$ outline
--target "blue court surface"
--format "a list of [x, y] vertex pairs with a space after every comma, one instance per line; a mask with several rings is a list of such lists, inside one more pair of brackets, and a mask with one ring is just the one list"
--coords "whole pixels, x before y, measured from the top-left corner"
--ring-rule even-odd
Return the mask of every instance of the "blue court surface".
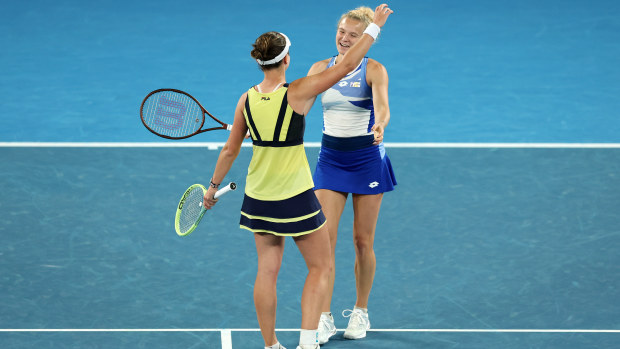
[[[620, 271], [619, 263], [620, 149], [387, 148], [393, 162], [399, 164], [399, 189], [385, 196], [376, 239], [377, 273], [371, 301], [372, 327], [385, 331], [371, 333], [366, 340], [353, 342], [336, 339], [325, 347], [340, 348], [448, 348], [459, 347], [610, 348], [618, 343]], [[4, 329], [37, 329], [33, 332], [0, 332], [2, 348], [100, 347], [155, 348], [221, 348], [221, 330], [231, 330], [232, 348], [259, 348], [262, 340], [258, 332], [237, 331], [257, 328], [251, 295], [256, 263], [252, 238], [237, 226], [242, 196], [240, 192], [229, 193], [192, 234], [182, 239], [174, 233], [173, 216], [180, 194], [190, 183], [203, 182], [205, 168], [216, 160], [218, 152], [201, 148], [45, 148], [13, 147], [1, 150], [3, 180], [1, 246], [3, 303], [0, 319]], [[299, 298], [306, 268], [293, 243], [289, 240], [279, 283], [279, 329], [296, 329], [300, 324]], [[335, 313], [351, 307], [354, 298], [353, 257], [350, 224], [343, 224], [337, 255], [338, 274], [333, 307]], [[245, 147], [228, 177], [241, 183], [252, 151]], [[151, 332], [40, 332], [51, 329], [158, 330]], [[283, 344], [296, 344], [297, 332], [283, 332]], [[309, 159], [315, 159], [319, 149], [308, 148]], [[529, 330], [523, 333], [468, 331]], [[350, 207], [342, 222], [352, 222]], [[337, 326], [346, 326], [345, 318], [337, 317]], [[429, 331], [468, 330], [463, 333]], [[539, 330], [554, 330], [550, 333], [531, 332]]]
[[[344, 210], [337, 249], [337, 278], [332, 309], [340, 332], [323, 348], [437, 349], [442, 348], [620, 348], [620, 64], [620, 2], [607, 0], [441, 1], [396, 1], [388, 4], [396, 11], [369, 56], [383, 62], [390, 75], [391, 120], [384, 139], [399, 185], [384, 196], [376, 237], [377, 271], [369, 306], [372, 329], [363, 341], [342, 340], [346, 321], [339, 312], [352, 308], [355, 296], [351, 206]], [[194, 233], [181, 239], [173, 230], [174, 214], [180, 195], [191, 184], [208, 182], [226, 131], [209, 132], [186, 141], [163, 141], [147, 131], [139, 121], [139, 104], [149, 91], [164, 87], [188, 90], [211, 112], [230, 122], [238, 96], [262, 78], [249, 53], [254, 38], [268, 30], [284, 31], [293, 41], [289, 81], [304, 75], [313, 62], [334, 55], [335, 25], [341, 13], [360, 5], [379, 5], [348, 0], [339, 2], [235, 1], [216, 3], [201, 1], [38, 1], [0, 3], [0, 63], [3, 73], [0, 95], [0, 348], [205, 348], [228, 349], [263, 348], [251, 294], [257, 265], [253, 237], [237, 226], [251, 147], [243, 148], [227, 179], [239, 183], [239, 189], [222, 198]], [[301, 293], [306, 267], [292, 240], [288, 240], [278, 286], [278, 338], [289, 349], [296, 347], [299, 335]], [[318, 103], [306, 118], [307, 156], [313, 169], [321, 135], [321, 109]]]

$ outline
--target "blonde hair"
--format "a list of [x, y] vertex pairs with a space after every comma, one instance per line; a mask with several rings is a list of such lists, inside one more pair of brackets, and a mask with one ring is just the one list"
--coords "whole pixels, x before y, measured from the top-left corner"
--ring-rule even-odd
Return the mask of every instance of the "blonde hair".
[[338, 22], [338, 26], [344, 18], [355, 20], [364, 23], [366, 27], [373, 22], [374, 12], [371, 8], [364, 6], [359, 7], [347, 12], [343, 14]]

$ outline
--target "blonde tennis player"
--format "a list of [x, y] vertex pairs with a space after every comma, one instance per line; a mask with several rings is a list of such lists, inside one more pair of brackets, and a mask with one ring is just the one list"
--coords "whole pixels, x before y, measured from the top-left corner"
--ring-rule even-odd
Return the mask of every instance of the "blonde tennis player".
[[[332, 271], [330, 275], [328, 293], [323, 307], [319, 325], [319, 343], [324, 344], [337, 332], [330, 306], [335, 278], [335, 261], [334, 256], [339, 224], [349, 193], [352, 197], [353, 213], [353, 238], [355, 249], [356, 300], [353, 309], [344, 311], [343, 315], [350, 318], [343, 336], [348, 339], [363, 339], [370, 326], [368, 303], [375, 272], [376, 262], [373, 245], [376, 227], [383, 194], [394, 189], [396, 182], [392, 167], [382, 142], [385, 129], [390, 119], [388, 100], [388, 75], [384, 66], [374, 59], [364, 57], [357, 61], [356, 68], [328, 89], [321, 97], [324, 126], [320, 152], [313, 178], [317, 196], [326, 216], [332, 250]], [[313, 75], [339, 65], [352, 47], [360, 40], [373, 21], [374, 11], [367, 7], [359, 7], [342, 15], [337, 25], [336, 40], [337, 55], [314, 64], [307, 75]]]

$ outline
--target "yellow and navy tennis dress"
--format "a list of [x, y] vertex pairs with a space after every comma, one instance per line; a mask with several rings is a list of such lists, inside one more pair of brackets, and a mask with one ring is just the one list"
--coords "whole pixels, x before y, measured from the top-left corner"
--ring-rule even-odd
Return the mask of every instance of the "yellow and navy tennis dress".
[[252, 87], [248, 91], [244, 109], [244, 116], [253, 141], [253, 154], [248, 170], [244, 200], [241, 210], [240, 227], [256, 233], [268, 233], [281, 236], [297, 236], [310, 233], [320, 228], [326, 220], [313, 190], [314, 186], [303, 143], [305, 124], [305, 117], [294, 112], [287, 100], [288, 83], [274, 92], [261, 94]]

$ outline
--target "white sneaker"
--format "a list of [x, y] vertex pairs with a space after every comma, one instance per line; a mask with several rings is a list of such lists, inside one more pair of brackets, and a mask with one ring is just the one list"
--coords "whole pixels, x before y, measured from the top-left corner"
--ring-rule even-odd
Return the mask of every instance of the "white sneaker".
[[329, 315], [322, 313], [320, 319], [318, 329], [318, 340], [320, 345], [324, 344], [328, 342], [330, 337], [336, 334], [337, 330], [335, 326], [333, 317], [330, 312]]
[[319, 344], [315, 344], [317, 345], [312, 345], [308, 346], [308, 345], [299, 346], [298, 345], [296, 349], [320, 349], [320, 348]]
[[[366, 337], [366, 331], [370, 328], [370, 324], [367, 311], [366, 313], [360, 309], [354, 308], [354, 310], [344, 310], [342, 314], [345, 317], [350, 317], [349, 322], [347, 327], [344, 333], [344, 338], [349, 339], [360, 339]], [[349, 314], [345, 316], [345, 312], [349, 312]]]

